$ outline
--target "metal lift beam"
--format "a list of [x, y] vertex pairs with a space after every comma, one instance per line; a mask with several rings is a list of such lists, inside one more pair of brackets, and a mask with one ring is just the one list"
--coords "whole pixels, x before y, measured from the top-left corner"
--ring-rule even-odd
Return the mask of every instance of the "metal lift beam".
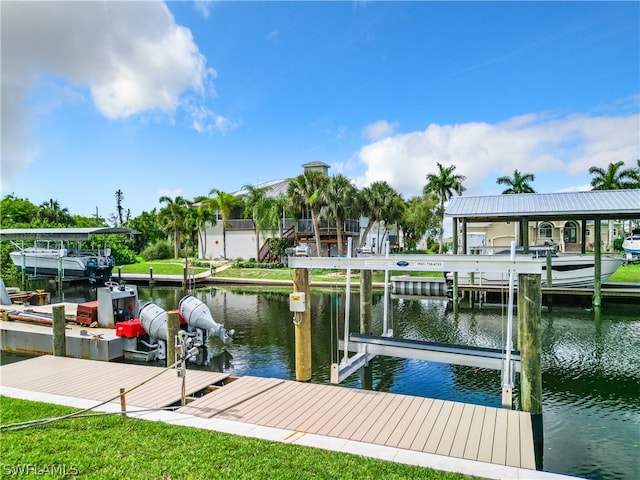
[[[501, 370], [504, 362], [504, 351], [497, 349], [469, 346], [455, 345], [407, 339], [402, 339], [379, 336], [352, 333], [350, 336], [349, 345], [350, 350], [361, 352], [365, 350], [368, 355], [380, 355], [414, 359], [482, 368]], [[520, 352], [512, 351], [511, 358], [516, 371], [520, 372]]]

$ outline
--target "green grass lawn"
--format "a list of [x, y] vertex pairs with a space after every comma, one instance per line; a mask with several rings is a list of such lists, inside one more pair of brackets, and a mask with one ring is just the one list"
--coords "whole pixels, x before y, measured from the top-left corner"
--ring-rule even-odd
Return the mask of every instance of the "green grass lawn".
[[[51, 478], [132, 479], [310, 479], [427, 479], [450, 480], [472, 478], [467, 476], [318, 449], [269, 441], [162, 423], [122, 417], [118, 414], [73, 418], [19, 430], [2, 429], [2, 477], [33, 478]], [[14, 423], [63, 415], [76, 411], [71, 408], [43, 403], [1, 397], [0, 421], [3, 426]], [[31, 474], [16, 474], [21, 468]], [[67, 475], [61, 474], [63, 468]]]

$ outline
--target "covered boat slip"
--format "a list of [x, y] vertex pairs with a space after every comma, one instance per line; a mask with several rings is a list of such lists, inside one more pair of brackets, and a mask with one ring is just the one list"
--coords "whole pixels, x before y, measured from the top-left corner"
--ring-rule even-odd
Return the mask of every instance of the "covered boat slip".
[[[220, 373], [186, 370], [187, 395], [191, 395], [215, 384], [225, 384], [179, 409], [178, 413], [197, 418], [223, 421], [271, 428], [286, 433], [286, 438], [311, 434], [323, 436], [332, 446], [341, 441], [351, 441], [492, 464], [534, 470], [535, 462], [531, 416], [522, 412], [440, 400], [334, 386], [248, 376], [226, 383], [227, 375]], [[104, 401], [117, 397], [121, 388], [131, 388], [158, 373], [163, 368], [44, 356], [0, 366], [0, 378], [4, 394], [11, 394], [9, 390], [47, 394], [99, 401]], [[172, 369], [126, 395], [126, 405], [147, 408], [159, 408], [180, 402], [181, 380]]]
[[[594, 238], [601, 238], [602, 220], [636, 220], [640, 218], [640, 189], [627, 189], [623, 190], [599, 190], [543, 194], [537, 193], [484, 196], [463, 196], [453, 197], [446, 208], [445, 215], [453, 220], [453, 232], [454, 253], [467, 251], [467, 225], [479, 222], [519, 222], [518, 242], [522, 247], [525, 253], [529, 252], [530, 243], [528, 226], [530, 222], [561, 220], [582, 221], [580, 247], [582, 254], [586, 253], [586, 242], [587, 220], [594, 221]], [[593, 246], [595, 264], [593, 290], [593, 305], [597, 307], [601, 305], [601, 293], [602, 247], [600, 242], [596, 241]], [[462, 244], [459, 249], [459, 239]]]

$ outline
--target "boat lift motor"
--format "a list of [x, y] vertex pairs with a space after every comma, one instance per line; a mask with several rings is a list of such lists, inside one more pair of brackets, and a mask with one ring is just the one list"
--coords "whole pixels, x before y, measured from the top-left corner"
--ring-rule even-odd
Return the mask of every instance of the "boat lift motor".
[[227, 330], [222, 324], [218, 324], [213, 318], [209, 309], [205, 303], [197, 299], [191, 295], [187, 295], [180, 300], [178, 309], [183, 318], [191, 329], [195, 330], [197, 342], [202, 344], [206, 344], [209, 338], [217, 338], [225, 345], [232, 343], [233, 339], [234, 330]]

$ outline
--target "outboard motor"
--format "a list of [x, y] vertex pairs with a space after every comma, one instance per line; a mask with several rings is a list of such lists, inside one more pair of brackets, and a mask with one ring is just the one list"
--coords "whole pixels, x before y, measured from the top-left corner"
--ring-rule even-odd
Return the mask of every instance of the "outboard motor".
[[209, 309], [206, 304], [191, 295], [187, 295], [180, 300], [178, 309], [183, 318], [190, 327], [202, 330], [208, 333], [208, 335], [218, 338], [226, 345], [230, 344], [233, 340], [234, 330], [226, 330], [223, 325], [216, 323], [213, 318]]
[[139, 311], [139, 319], [142, 326], [147, 333], [152, 337], [167, 341], [166, 328], [167, 318], [166, 311], [157, 305], [149, 302], [142, 305]]

